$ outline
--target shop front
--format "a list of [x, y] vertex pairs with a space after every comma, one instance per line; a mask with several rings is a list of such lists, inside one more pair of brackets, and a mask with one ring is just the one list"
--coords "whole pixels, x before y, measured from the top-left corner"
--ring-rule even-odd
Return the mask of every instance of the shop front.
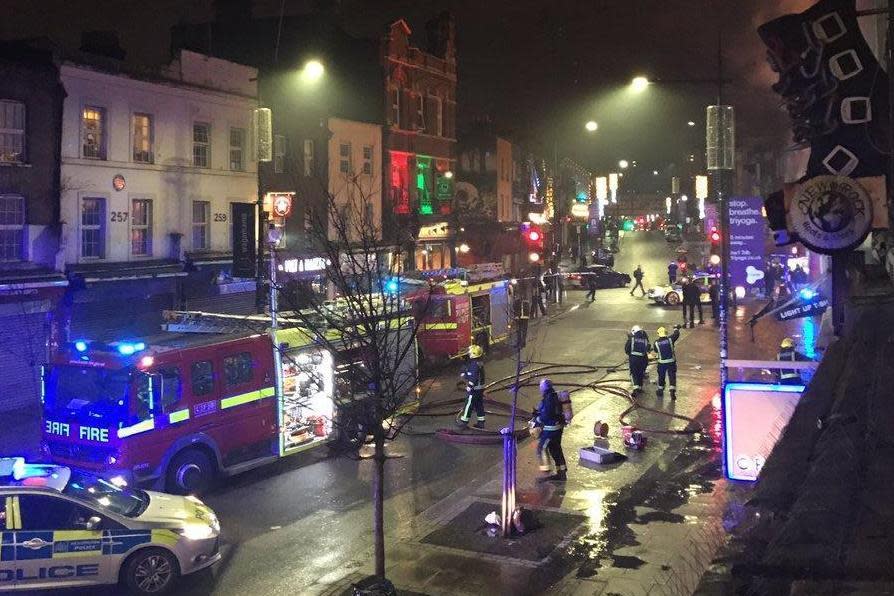
[[450, 228], [447, 222], [438, 222], [433, 224], [421, 226], [418, 236], [415, 249], [415, 269], [421, 271], [452, 268], [453, 264], [452, 252], [450, 238]]

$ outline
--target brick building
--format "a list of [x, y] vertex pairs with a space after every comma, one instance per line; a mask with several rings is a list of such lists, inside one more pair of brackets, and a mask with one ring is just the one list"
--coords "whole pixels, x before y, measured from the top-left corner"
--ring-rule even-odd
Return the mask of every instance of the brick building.
[[456, 90], [457, 80], [454, 21], [449, 13], [443, 13], [426, 24], [427, 50], [411, 45], [411, 29], [404, 20], [398, 20], [389, 26], [382, 44], [386, 122], [384, 133], [384, 150], [387, 206], [394, 229], [412, 228], [416, 244], [410, 268], [433, 269], [450, 267], [454, 264], [453, 243], [449, 222], [454, 196], [453, 172], [455, 168], [456, 120]]

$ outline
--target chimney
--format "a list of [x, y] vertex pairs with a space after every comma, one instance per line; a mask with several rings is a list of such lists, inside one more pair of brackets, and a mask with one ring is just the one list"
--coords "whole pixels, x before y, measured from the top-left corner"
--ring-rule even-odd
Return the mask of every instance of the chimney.
[[113, 31], [84, 31], [82, 35], [80, 51], [87, 53], [120, 61], [124, 61], [126, 54], [125, 50], [121, 47], [117, 33]]
[[429, 53], [445, 60], [450, 61], [455, 60], [455, 26], [452, 14], [448, 11], [444, 11], [437, 17], [427, 22], [425, 26], [427, 36], [428, 48]]

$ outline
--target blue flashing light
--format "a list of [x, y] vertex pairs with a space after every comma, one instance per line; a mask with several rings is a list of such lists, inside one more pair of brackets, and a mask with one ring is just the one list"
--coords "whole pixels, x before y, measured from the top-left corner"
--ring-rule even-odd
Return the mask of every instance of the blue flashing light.
[[811, 288], [804, 287], [799, 291], [799, 295], [802, 300], [807, 301], [813, 300], [817, 296], [817, 292]]
[[124, 343], [118, 345], [117, 349], [120, 354], [125, 356], [129, 356], [133, 354], [136, 350], [134, 344]]
[[394, 294], [398, 293], [399, 289], [399, 284], [398, 279], [392, 278], [387, 281], [384, 288], [386, 293]]
[[88, 346], [87, 342], [83, 340], [77, 340], [74, 344], [75, 350], [82, 353], [87, 350]]
[[146, 344], [143, 342], [136, 342], [138, 343], [134, 344], [134, 349], [137, 351], [141, 351], [146, 349]]

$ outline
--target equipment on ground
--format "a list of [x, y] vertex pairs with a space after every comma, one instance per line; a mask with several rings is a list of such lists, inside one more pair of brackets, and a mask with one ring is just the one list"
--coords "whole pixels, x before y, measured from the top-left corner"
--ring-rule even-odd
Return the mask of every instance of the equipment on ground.
[[622, 437], [625, 447], [635, 450], [641, 450], [647, 445], [647, 437], [633, 425], [627, 425], [622, 428]]

